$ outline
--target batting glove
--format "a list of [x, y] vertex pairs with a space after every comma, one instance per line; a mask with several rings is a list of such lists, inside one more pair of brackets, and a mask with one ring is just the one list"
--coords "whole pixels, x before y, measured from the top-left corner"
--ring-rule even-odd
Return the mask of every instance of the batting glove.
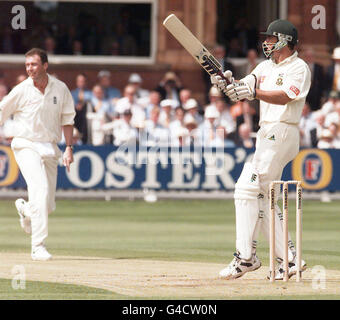
[[231, 85], [227, 86], [225, 93], [233, 102], [239, 101], [245, 99], [250, 100], [250, 101], [255, 99], [256, 95], [256, 78], [257, 77], [252, 74], [247, 76], [238, 82], [239, 83], [233, 82]]
[[[219, 88], [219, 90], [225, 93], [226, 93], [226, 89], [228, 85], [227, 81], [220, 76], [218, 75], [212, 75], [211, 78], [211, 83]], [[226, 70], [223, 74], [225, 78], [230, 82], [228, 83], [232, 83], [234, 82], [234, 78], [232, 77], [232, 73], [230, 70]]]
[[251, 89], [249, 85], [245, 83], [240, 82], [238, 83], [232, 84], [228, 86], [227, 87], [225, 93], [233, 102], [235, 102], [246, 99], [251, 101], [252, 99], [253, 101], [256, 95], [256, 91]]

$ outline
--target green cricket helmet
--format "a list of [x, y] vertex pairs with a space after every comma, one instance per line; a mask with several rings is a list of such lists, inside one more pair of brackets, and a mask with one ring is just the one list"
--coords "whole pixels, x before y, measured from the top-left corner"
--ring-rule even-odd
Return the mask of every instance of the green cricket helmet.
[[276, 36], [279, 40], [275, 43], [269, 43], [265, 41], [263, 42], [262, 46], [264, 54], [267, 58], [271, 56], [273, 52], [279, 50], [285, 46], [289, 43], [296, 45], [298, 41], [298, 33], [296, 27], [292, 23], [287, 20], [278, 19], [270, 23], [268, 27], [266, 32], [261, 32], [261, 34], [268, 36]]

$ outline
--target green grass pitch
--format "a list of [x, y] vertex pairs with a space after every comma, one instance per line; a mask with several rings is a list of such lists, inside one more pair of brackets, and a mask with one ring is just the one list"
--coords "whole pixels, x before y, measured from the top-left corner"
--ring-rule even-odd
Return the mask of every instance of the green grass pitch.
[[[48, 248], [53, 255], [94, 256], [102, 257], [201, 262], [229, 263], [235, 248], [235, 222], [233, 200], [162, 200], [155, 203], [147, 203], [143, 201], [116, 200], [108, 202], [104, 201], [66, 201], [58, 200], [57, 209], [49, 218], [49, 236], [47, 242]], [[328, 269], [340, 269], [340, 234], [340, 201], [325, 203], [303, 200], [303, 257], [310, 266], [321, 265]], [[21, 299], [30, 299], [41, 298], [46, 290], [46, 299], [83, 299], [85, 291], [88, 299], [118, 299], [125, 298], [105, 290], [68, 285], [41, 283], [33, 283], [28, 290], [8, 296], [9, 280], [2, 279], [0, 283], [0, 299], [14, 298]], [[0, 204], [0, 246], [2, 252], [30, 252], [30, 238], [21, 231], [13, 201], [2, 200]], [[258, 250], [258, 254], [263, 264], [268, 264], [269, 249], [267, 241], [260, 235]], [[295, 220], [290, 219], [289, 226], [293, 239], [295, 239]], [[290, 204], [291, 218], [293, 218], [294, 206], [293, 200]]]

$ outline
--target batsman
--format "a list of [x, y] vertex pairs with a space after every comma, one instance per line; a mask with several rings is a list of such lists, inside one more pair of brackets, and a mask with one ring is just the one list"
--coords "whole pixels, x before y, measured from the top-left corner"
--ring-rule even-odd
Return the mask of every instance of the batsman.
[[[227, 279], [235, 279], [250, 271], [257, 270], [262, 265], [256, 254], [257, 237], [261, 230], [269, 241], [269, 183], [274, 180], [280, 180], [284, 167], [295, 158], [299, 150], [299, 131], [298, 126], [305, 101], [311, 82], [311, 73], [307, 64], [299, 58], [296, 49], [298, 41], [298, 33], [296, 28], [290, 21], [278, 19], [269, 24], [267, 31], [260, 33], [266, 36], [262, 47], [267, 60], [263, 61], [248, 75], [239, 81], [235, 81], [230, 70], [223, 72], [228, 81], [219, 76], [211, 76], [211, 82], [227, 95], [234, 102], [245, 99], [250, 100], [256, 99], [260, 100], [260, 128], [257, 134], [255, 154], [251, 162], [246, 162], [235, 186], [234, 196], [236, 216], [236, 252], [232, 261], [227, 267], [220, 271], [220, 277]], [[280, 219], [276, 219], [275, 232], [275, 239], [276, 243], [275, 252], [277, 263], [276, 280], [283, 279], [282, 261], [284, 249], [282, 219], [282, 212], [276, 203], [275, 212]], [[296, 254], [294, 245], [289, 234], [289, 278], [296, 273]], [[302, 259], [302, 270], [306, 270], [306, 264]]]

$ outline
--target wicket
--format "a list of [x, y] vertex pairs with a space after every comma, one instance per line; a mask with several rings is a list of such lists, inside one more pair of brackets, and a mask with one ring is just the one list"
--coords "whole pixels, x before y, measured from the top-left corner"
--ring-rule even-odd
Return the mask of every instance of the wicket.
[[300, 283], [301, 277], [301, 273], [302, 235], [302, 192], [301, 181], [272, 181], [270, 185], [270, 195], [269, 193], [270, 203], [270, 281], [273, 282], [275, 281], [275, 185], [283, 185], [282, 195], [283, 207], [283, 220], [284, 254], [283, 258], [284, 272], [284, 281], [288, 281], [288, 267], [289, 263], [288, 258], [288, 185], [296, 185], [296, 265], [297, 269], [296, 276], [296, 281]]

